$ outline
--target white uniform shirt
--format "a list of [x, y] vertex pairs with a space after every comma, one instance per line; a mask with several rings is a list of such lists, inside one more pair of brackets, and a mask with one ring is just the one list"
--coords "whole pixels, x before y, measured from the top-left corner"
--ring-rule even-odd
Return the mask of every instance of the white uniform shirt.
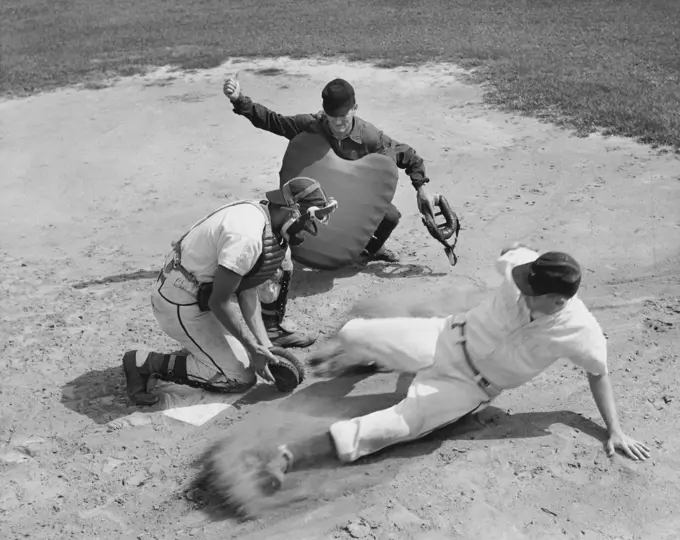
[[228, 207], [218, 212], [194, 228], [182, 241], [182, 265], [197, 278], [199, 282], [212, 282], [219, 264], [241, 276], [247, 274], [253, 267], [262, 253], [263, 247], [262, 237], [266, 222], [263, 212], [251, 204], [247, 203]]
[[532, 322], [530, 312], [510, 272], [515, 266], [535, 260], [540, 254], [526, 248], [510, 250], [497, 260], [497, 269], [503, 276], [503, 282], [493, 296], [467, 313], [465, 330], [468, 351], [478, 370], [500, 389], [508, 389], [518, 387], [532, 379], [559, 359], [567, 359], [593, 374], [607, 374], [607, 348], [606, 339], [598, 322], [578, 296], [573, 297], [561, 311], [552, 315], [542, 315]]

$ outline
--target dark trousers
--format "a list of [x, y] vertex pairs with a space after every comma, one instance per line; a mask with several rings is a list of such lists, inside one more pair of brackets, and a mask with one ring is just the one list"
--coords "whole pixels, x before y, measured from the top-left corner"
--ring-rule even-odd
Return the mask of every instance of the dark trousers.
[[382, 221], [374, 232], [372, 237], [364, 249], [371, 255], [375, 255], [380, 250], [397, 226], [402, 216], [398, 209], [391, 203]]

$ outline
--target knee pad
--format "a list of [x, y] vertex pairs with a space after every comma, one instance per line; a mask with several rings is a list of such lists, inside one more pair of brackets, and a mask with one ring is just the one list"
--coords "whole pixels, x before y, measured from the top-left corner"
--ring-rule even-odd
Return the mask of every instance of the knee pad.
[[266, 294], [260, 294], [263, 312], [263, 316], [274, 319], [279, 325], [283, 321], [286, 311], [289, 290], [293, 271], [282, 270], [278, 283], [274, 284], [276, 288], [268, 289]]
[[384, 221], [395, 225], [396, 226], [399, 222], [402, 216], [402, 215], [395, 205], [391, 205], [386, 213], [384, 217]]

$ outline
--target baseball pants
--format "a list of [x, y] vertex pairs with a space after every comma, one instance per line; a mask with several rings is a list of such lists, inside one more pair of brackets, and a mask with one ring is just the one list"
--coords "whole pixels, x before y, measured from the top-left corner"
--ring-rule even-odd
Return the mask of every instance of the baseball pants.
[[369, 254], [374, 255], [380, 250], [398, 225], [402, 216], [401, 214], [394, 204], [390, 203], [387, 212], [366, 246], [365, 249]]
[[249, 356], [242, 344], [234, 337], [229, 334], [211, 311], [201, 312], [197, 305], [196, 294], [196, 287], [176, 269], [163, 274], [165, 279], [159, 278], [152, 293], [151, 300], [153, 313], [161, 328], [165, 333], [178, 342], [189, 352], [187, 359], [187, 377], [202, 381], [217, 381], [225, 378], [244, 383], [253, 383], [256, 379], [255, 371], [249, 367]]
[[397, 372], [416, 373], [406, 397], [395, 406], [352, 419], [335, 422], [329, 429], [341, 462], [351, 462], [392, 445], [417, 439], [458, 420], [467, 414], [483, 410], [493, 400], [473, 379], [473, 372], [466, 363], [461, 342], [461, 328], [452, 328], [452, 318], [406, 318], [356, 319], [349, 322], [339, 331], [338, 337], [344, 353], [361, 361], [374, 361]]

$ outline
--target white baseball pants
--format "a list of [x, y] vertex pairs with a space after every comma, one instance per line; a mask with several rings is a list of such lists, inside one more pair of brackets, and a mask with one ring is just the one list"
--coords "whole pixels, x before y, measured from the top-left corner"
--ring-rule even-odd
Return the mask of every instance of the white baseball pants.
[[458, 420], [469, 413], [480, 411], [491, 403], [491, 398], [473, 379], [473, 373], [466, 362], [460, 342], [462, 335], [460, 328], [452, 328], [453, 316], [446, 318], [404, 318], [356, 319], [348, 322], [337, 335], [344, 353], [360, 362], [376, 360], [382, 365], [398, 372], [416, 373], [405, 398], [395, 406], [356, 418], [335, 422], [329, 429], [341, 461], [350, 462], [395, 444], [415, 440]]
[[187, 359], [187, 376], [205, 381], [218, 380], [226, 378], [245, 383], [253, 383], [256, 379], [255, 371], [249, 367], [249, 356], [243, 345], [234, 337], [229, 334], [211, 311], [201, 312], [197, 305], [196, 294], [196, 287], [177, 270], [172, 270], [165, 275], [165, 281], [160, 280], [155, 284], [151, 299], [153, 313], [163, 331], [178, 342], [190, 353]]

